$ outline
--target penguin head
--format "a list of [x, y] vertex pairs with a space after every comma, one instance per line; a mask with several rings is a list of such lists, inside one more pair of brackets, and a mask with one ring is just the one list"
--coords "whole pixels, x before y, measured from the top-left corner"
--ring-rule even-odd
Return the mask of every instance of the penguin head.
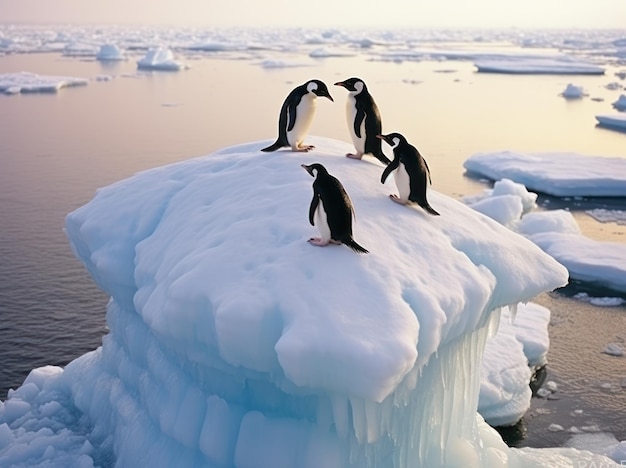
[[307, 91], [312, 93], [319, 97], [327, 97], [330, 101], [334, 102], [325, 83], [321, 81], [316, 79], [312, 79], [306, 83], [306, 87]]
[[333, 84], [337, 86], [341, 86], [345, 88], [350, 92], [359, 93], [367, 88], [364, 81], [357, 77], [353, 77], [346, 80], [335, 83]]
[[384, 141], [388, 144], [393, 148], [397, 147], [401, 144], [406, 144], [407, 142], [406, 138], [400, 133], [395, 132], [385, 135], [376, 135], [376, 137]]
[[317, 174], [327, 175], [328, 173], [325, 167], [322, 165], [318, 163], [313, 163], [315, 164], [308, 165], [302, 164], [301, 167], [305, 169], [312, 177], [316, 177], [319, 175]]

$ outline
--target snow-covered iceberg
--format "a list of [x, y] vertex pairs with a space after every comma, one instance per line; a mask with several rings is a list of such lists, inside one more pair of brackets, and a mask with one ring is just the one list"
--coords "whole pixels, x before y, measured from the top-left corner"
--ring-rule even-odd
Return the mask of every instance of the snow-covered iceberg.
[[[448, 197], [431, 190], [429, 201], [443, 214], [435, 219], [415, 207], [398, 206], [387, 199], [392, 187], [378, 183], [383, 167], [376, 162], [355, 162], [344, 157], [349, 144], [321, 138], [311, 138], [317, 149], [309, 153], [260, 153], [266, 141], [229, 148], [207, 156], [147, 171], [99, 190], [92, 201], [67, 216], [66, 229], [72, 248], [99, 286], [112, 297], [107, 307], [108, 334], [100, 347], [65, 366], [36, 369], [0, 406], [0, 465], [57, 466], [182, 466], [278, 468], [305, 467], [572, 466], [573, 461], [608, 462], [606, 458], [571, 449], [513, 450], [477, 415], [480, 364], [487, 336], [496, 327], [500, 308], [566, 284], [567, 271], [528, 240]], [[299, 165], [320, 162], [344, 184], [356, 208], [355, 238], [371, 252], [359, 256], [344, 246], [316, 247], [306, 241], [316, 230], [307, 223], [312, 180]]]
[[147, 51], [144, 57], [137, 61], [138, 69], [147, 70], [178, 71], [187, 68], [186, 65], [179, 61], [175, 60], [171, 49], [162, 47], [155, 47], [157, 48], [152, 48]]
[[62, 88], [67, 87], [88, 85], [88, 79], [72, 77], [42, 75], [26, 72], [20, 72], [14, 73], [0, 74], [0, 92], [7, 94], [13, 94], [33, 92], [41, 92], [56, 93]]
[[126, 58], [122, 49], [116, 44], [103, 44], [96, 55], [96, 59], [102, 61], [116, 61], [125, 60]]
[[521, 153], [508, 151], [478, 153], [474, 154], [464, 162], [465, 169], [493, 180], [507, 178], [519, 183], [531, 190], [559, 197], [576, 196], [605, 197], [626, 197], [626, 158], [616, 158], [582, 155], [574, 153]]

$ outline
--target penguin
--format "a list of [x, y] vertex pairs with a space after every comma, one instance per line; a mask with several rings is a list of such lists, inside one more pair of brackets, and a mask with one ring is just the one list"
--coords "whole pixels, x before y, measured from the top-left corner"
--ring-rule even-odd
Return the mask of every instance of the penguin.
[[394, 158], [391, 162], [384, 170], [381, 177], [381, 183], [384, 183], [391, 172], [394, 172], [395, 181], [399, 192], [399, 196], [392, 194], [389, 197], [395, 202], [404, 205], [410, 201], [415, 202], [431, 215], [441, 215], [429, 205], [426, 197], [427, 185], [431, 183], [429, 166], [416, 148], [407, 142], [406, 138], [402, 135], [398, 133], [391, 133], [387, 135], [376, 135], [381, 140], [383, 140], [393, 148]]
[[265, 152], [272, 152], [284, 147], [290, 146], [293, 152], [307, 152], [315, 147], [311, 145], [304, 145], [303, 141], [307, 134], [312, 123], [316, 108], [316, 99], [318, 96], [328, 98], [332, 103], [334, 101], [328, 90], [326, 84], [319, 80], [313, 79], [293, 89], [286, 98], [282, 105], [280, 112], [278, 126], [278, 137], [275, 143], [261, 150]]
[[323, 165], [316, 163], [309, 165], [301, 165], [315, 180], [313, 184], [313, 196], [309, 209], [309, 221], [312, 226], [317, 226], [320, 232], [321, 237], [308, 239], [311, 244], [324, 247], [330, 243], [337, 244], [344, 244], [358, 253], [370, 253], [366, 249], [357, 243], [352, 236], [352, 219], [354, 215], [354, 210], [352, 202], [340, 181], [328, 173]]
[[357, 154], [349, 153], [346, 156], [350, 158], [361, 159], [364, 154], [371, 154], [387, 166], [391, 162], [382, 151], [381, 141], [375, 136], [382, 133], [382, 126], [380, 114], [377, 106], [373, 98], [368, 91], [367, 87], [363, 80], [355, 77], [335, 83], [334, 85], [344, 87], [349, 93], [346, 108], [346, 115], [349, 131]]

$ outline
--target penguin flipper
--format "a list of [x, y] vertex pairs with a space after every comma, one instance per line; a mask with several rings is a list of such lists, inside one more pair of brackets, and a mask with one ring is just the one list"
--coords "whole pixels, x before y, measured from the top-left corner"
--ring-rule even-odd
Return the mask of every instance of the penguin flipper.
[[357, 243], [352, 237], [348, 237], [347, 239], [342, 240], [342, 243], [349, 247], [350, 248], [354, 251], [358, 253], [369, 253], [369, 251]]
[[361, 126], [363, 121], [365, 117], [365, 112], [361, 107], [357, 105], [356, 109], [357, 109], [356, 115], [354, 121], [354, 129], [355, 135], [359, 138], [361, 138]]
[[319, 203], [319, 197], [317, 193], [318, 192], [314, 192], [314, 195], [311, 201], [310, 207], [309, 210], [309, 221], [312, 227], [313, 225], [314, 227], [314, 215]]
[[385, 168], [381, 176], [381, 183], [383, 183], [384, 184], [387, 178], [391, 173], [394, 170], [398, 168], [399, 164], [399, 160], [398, 158], [394, 158], [394, 160], [389, 163]]

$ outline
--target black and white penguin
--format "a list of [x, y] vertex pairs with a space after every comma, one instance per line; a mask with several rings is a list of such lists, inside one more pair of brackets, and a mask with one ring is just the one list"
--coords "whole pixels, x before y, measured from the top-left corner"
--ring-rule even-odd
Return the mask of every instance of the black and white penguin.
[[383, 140], [393, 148], [394, 158], [391, 162], [384, 170], [381, 177], [381, 183], [384, 183], [391, 172], [394, 172], [395, 181], [399, 192], [399, 196], [391, 193], [390, 197], [394, 202], [405, 205], [410, 201], [415, 202], [431, 215], [440, 215], [429, 204], [426, 197], [427, 186], [431, 182], [429, 169], [427, 163], [416, 148], [407, 142], [406, 138], [402, 135], [398, 133], [391, 133], [387, 135], [378, 135], [377, 138]]
[[325, 83], [319, 80], [313, 79], [293, 89], [286, 98], [282, 105], [279, 117], [278, 128], [278, 137], [275, 143], [261, 150], [265, 152], [272, 152], [284, 147], [290, 146], [292, 151], [303, 152], [311, 150], [315, 146], [309, 145], [304, 145], [303, 141], [308, 133], [313, 120], [317, 104], [316, 99], [318, 96], [325, 97], [334, 102]]
[[368, 251], [356, 242], [352, 236], [352, 221], [354, 210], [352, 202], [340, 181], [328, 173], [323, 165], [315, 163], [310, 165], [301, 165], [315, 180], [313, 184], [313, 196], [309, 210], [309, 221], [312, 226], [316, 226], [319, 230], [321, 237], [308, 239], [310, 243], [319, 246], [325, 246], [330, 243], [337, 244], [343, 243], [358, 253], [368, 253]]
[[335, 85], [345, 87], [349, 92], [346, 108], [346, 115], [349, 131], [356, 150], [356, 154], [348, 153], [346, 156], [351, 158], [360, 159], [366, 154], [371, 154], [386, 165], [391, 162], [382, 151], [381, 141], [375, 137], [382, 132], [382, 126], [380, 114], [377, 106], [373, 98], [368, 91], [367, 87], [363, 80], [354, 77], [346, 80], [335, 83]]

